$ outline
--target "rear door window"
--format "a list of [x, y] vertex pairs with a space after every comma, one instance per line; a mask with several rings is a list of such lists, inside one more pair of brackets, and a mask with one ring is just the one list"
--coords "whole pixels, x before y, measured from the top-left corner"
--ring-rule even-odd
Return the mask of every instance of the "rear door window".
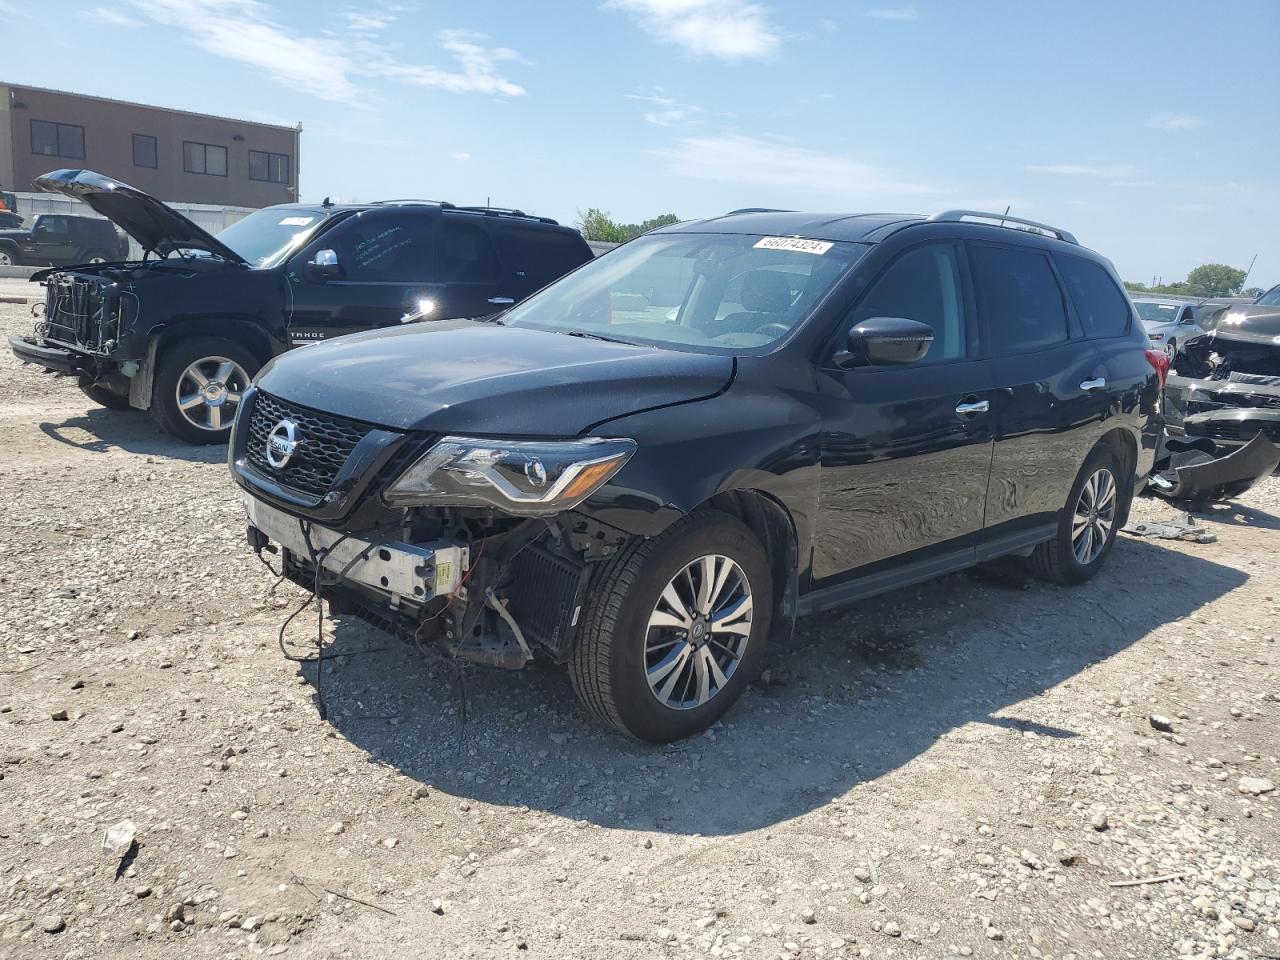
[[1129, 298], [1121, 291], [1107, 271], [1097, 263], [1070, 255], [1056, 255], [1055, 259], [1087, 338], [1104, 338], [1124, 335], [1129, 329], [1131, 310]]
[[1069, 340], [1067, 316], [1061, 290], [1046, 254], [1038, 250], [981, 243], [970, 243], [970, 261], [978, 307], [985, 329], [986, 353], [995, 357], [1034, 352]]
[[590, 250], [580, 235], [562, 230], [519, 227], [503, 224], [501, 238], [503, 247], [511, 256], [511, 267], [524, 271], [534, 288], [539, 288], [593, 258]]
[[491, 283], [497, 281], [500, 274], [499, 261], [492, 242], [486, 231], [476, 224], [446, 215], [443, 222], [439, 280], [446, 282], [471, 283]]

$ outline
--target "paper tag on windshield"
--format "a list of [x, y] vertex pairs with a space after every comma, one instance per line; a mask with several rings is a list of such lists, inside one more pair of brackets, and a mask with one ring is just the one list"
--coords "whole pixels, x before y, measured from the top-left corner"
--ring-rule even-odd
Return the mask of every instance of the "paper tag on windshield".
[[822, 255], [829, 251], [833, 245], [832, 242], [800, 238], [782, 237], [764, 237], [753, 246], [757, 248], [802, 252], [817, 255]]
[[310, 217], [290, 216], [279, 221], [279, 225], [288, 226], [305, 226], [311, 223], [316, 218]]

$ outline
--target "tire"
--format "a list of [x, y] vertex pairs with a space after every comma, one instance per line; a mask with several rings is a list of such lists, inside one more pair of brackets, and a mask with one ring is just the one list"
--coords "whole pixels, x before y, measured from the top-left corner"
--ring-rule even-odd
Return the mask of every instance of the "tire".
[[0, 245], [0, 266], [13, 266], [18, 265], [18, 258], [16, 253], [13, 248], [7, 245]]
[[[261, 365], [260, 361], [244, 347], [225, 338], [198, 337], [188, 340], [178, 340], [160, 355], [154, 380], [151, 409], [155, 421], [173, 436], [193, 444], [214, 444], [227, 442], [239, 397]], [[198, 370], [206, 382], [216, 385], [205, 393], [192, 370]], [[197, 405], [185, 408], [179, 404], [179, 391], [187, 402], [199, 396]], [[218, 377], [225, 374], [225, 381]]]
[[[582, 617], [580, 633], [569, 664], [572, 683], [581, 703], [594, 718], [635, 739], [663, 744], [707, 729], [729, 709], [762, 666], [772, 613], [772, 577], [766, 553], [751, 531], [737, 519], [717, 512], [684, 518], [655, 539], [634, 542], [597, 570]], [[696, 608], [698, 588], [707, 559], [713, 564], [711, 583], [725, 571], [719, 593], [706, 607], [721, 614], [721, 631]], [[696, 565], [692, 575], [679, 585], [696, 616], [692, 628], [677, 626], [665, 593], [690, 565]], [[650, 618], [664, 618], [671, 622], [650, 627]], [[667, 700], [659, 699], [670, 684]], [[689, 643], [698, 630], [699, 642]], [[657, 677], [651, 686], [649, 670]], [[747, 634], [741, 632], [745, 615]]]
[[113, 410], [127, 411], [133, 409], [130, 405], [128, 395], [120, 393], [101, 383], [93, 381], [86, 377], [79, 377], [78, 382], [79, 388], [90, 400], [103, 407]]
[[1177, 343], [1175, 339], [1170, 339], [1166, 345], [1165, 351], [1171, 362], [1176, 358], [1177, 352]]
[[[1103, 566], [1112, 549], [1122, 518], [1127, 516], [1132, 495], [1131, 485], [1126, 483], [1125, 469], [1114, 451], [1108, 446], [1100, 446], [1089, 456], [1074, 483], [1066, 505], [1061, 513], [1057, 531], [1052, 539], [1037, 546], [1028, 561], [1029, 570], [1038, 578], [1061, 584], [1080, 584], [1094, 577]], [[1101, 473], [1109, 474], [1111, 495], [1108, 503], [1103, 493], [1103, 504], [1096, 514], [1099, 519], [1105, 522], [1109, 513], [1109, 524], [1098, 543], [1101, 525], [1089, 519], [1079, 536], [1083, 537], [1091, 525], [1094, 541], [1087, 551], [1077, 551], [1084, 544], [1074, 536], [1078, 516], [1090, 516], [1086, 490], [1092, 480], [1101, 484]], [[1083, 507], [1086, 513], [1078, 515], [1077, 511]]]
[[82, 260], [78, 261], [80, 263], [92, 264], [109, 262], [112, 258], [110, 252], [102, 249], [93, 249], [85, 253]]

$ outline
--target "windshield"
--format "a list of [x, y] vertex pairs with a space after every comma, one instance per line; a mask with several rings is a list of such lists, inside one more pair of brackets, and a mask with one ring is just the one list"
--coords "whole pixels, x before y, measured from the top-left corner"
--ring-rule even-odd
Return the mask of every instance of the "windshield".
[[1267, 306], [1280, 306], [1280, 285], [1272, 288], [1257, 299], [1256, 304]]
[[1183, 305], [1179, 304], [1136, 301], [1135, 306], [1141, 319], [1146, 321], [1163, 322], [1175, 322]]
[[325, 209], [266, 208], [254, 212], [216, 234], [218, 240], [237, 253], [254, 268], [268, 268], [276, 265], [302, 244], [315, 228], [329, 215]]
[[508, 312], [502, 320], [510, 325], [662, 346], [686, 347], [717, 353], [761, 352], [805, 321], [812, 309], [869, 247], [865, 244], [750, 235], [677, 233], [652, 235], [632, 241], [574, 272]]

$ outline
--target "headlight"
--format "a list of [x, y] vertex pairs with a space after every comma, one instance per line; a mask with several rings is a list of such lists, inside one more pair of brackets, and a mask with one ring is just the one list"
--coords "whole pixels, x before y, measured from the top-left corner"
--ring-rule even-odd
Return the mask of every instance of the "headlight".
[[612, 477], [632, 455], [637, 447], [633, 440], [593, 438], [570, 441], [524, 441], [483, 439], [448, 436], [438, 442], [388, 487], [383, 498], [389, 505], [490, 506], [516, 515], [537, 516], [554, 514], [575, 507]]

